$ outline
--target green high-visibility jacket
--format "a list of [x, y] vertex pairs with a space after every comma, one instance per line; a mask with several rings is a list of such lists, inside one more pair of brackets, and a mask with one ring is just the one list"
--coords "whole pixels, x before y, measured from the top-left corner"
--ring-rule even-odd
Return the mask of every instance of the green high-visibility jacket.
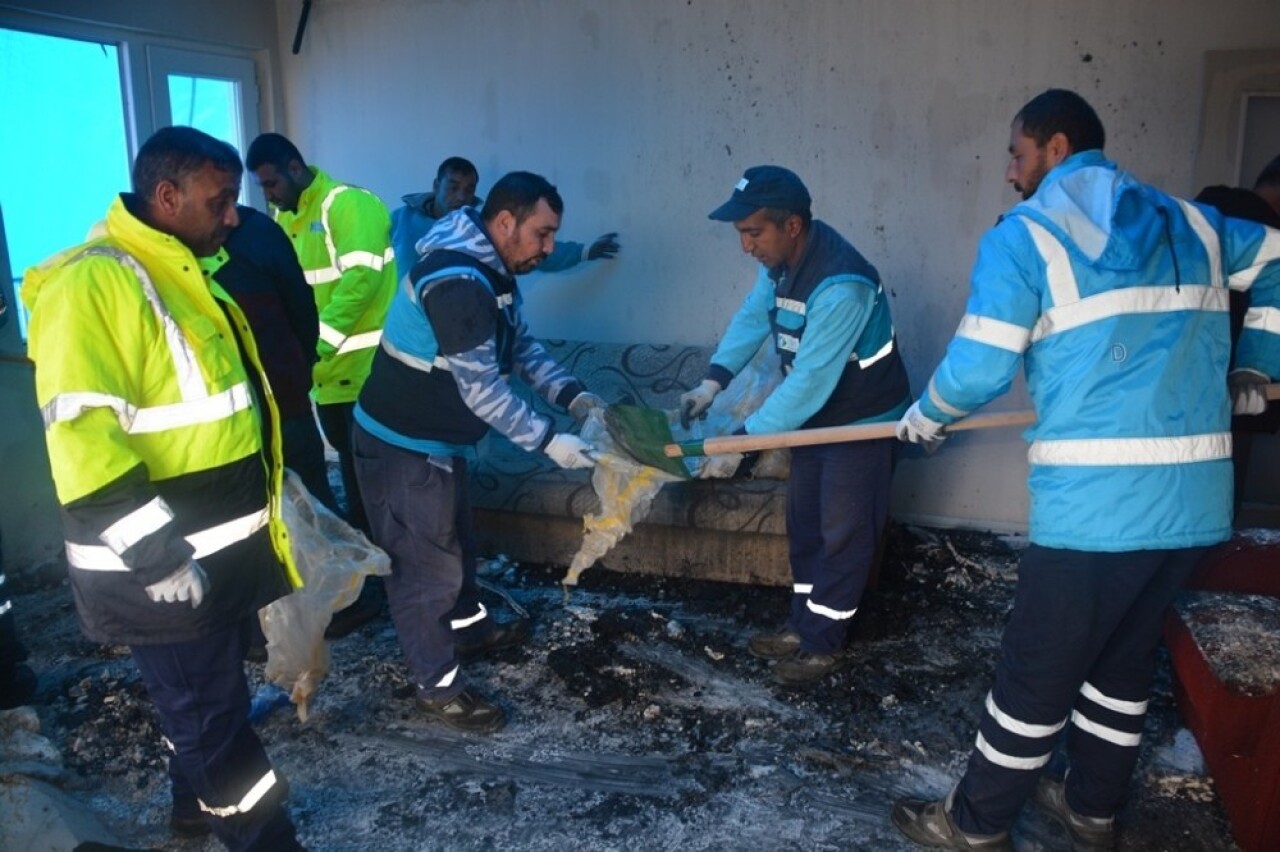
[[380, 199], [370, 191], [333, 180], [323, 171], [311, 166], [314, 180], [300, 195], [296, 212], [276, 210], [276, 220], [291, 238], [308, 283], [313, 287], [319, 318], [318, 360], [313, 369], [312, 398], [319, 404], [354, 402], [367, 376], [396, 287], [397, 275], [390, 235], [390, 214]]
[[[86, 634], [99, 642], [146, 644], [190, 641], [228, 627], [301, 584], [281, 514], [282, 460], [278, 417], [246, 318], [230, 297], [203, 273], [199, 262], [179, 239], [151, 228], [134, 214], [141, 202], [124, 194], [109, 209], [102, 234], [27, 271], [21, 296], [30, 311], [29, 353], [36, 366], [36, 388], [66, 541], [71, 584]], [[192, 557], [204, 568], [210, 586], [200, 607], [151, 601], [144, 588], [170, 575]]]

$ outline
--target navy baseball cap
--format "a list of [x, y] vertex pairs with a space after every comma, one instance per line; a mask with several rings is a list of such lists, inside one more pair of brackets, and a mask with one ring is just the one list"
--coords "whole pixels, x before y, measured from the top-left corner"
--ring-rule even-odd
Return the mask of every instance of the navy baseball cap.
[[762, 208], [774, 208], [803, 214], [810, 212], [811, 198], [806, 186], [794, 172], [779, 166], [766, 165], [749, 168], [738, 182], [730, 199], [708, 215], [711, 220], [734, 222], [747, 218]]

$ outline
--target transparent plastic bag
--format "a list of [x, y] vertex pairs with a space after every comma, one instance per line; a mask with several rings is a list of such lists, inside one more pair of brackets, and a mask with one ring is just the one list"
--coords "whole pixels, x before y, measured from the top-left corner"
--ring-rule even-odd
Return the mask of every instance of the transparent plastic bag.
[[267, 644], [266, 678], [289, 692], [300, 720], [306, 721], [310, 701], [329, 668], [329, 654], [323, 635], [334, 612], [352, 604], [359, 595], [365, 576], [390, 574], [390, 558], [363, 535], [317, 501], [292, 471], [286, 471], [283, 499], [283, 518], [289, 531], [294, 560], [305, 586], [265, 607], [260, 613]]
[[[729, 435], [742, 426], [746, 419], [759, 408], [781, 381], [780, 361], [769, 338], [760, 348], [750, 362], [714, 400], [705, 420], [694, 421], [687, 432], [679, 425], [678, 418], [673, 418], [673, 435], [679, 441]], [[789, 474], [789, 451], [784, 448], [763, 451], [752, 472], [754, 478], [786, 479]], [[695, 477], [699, 476], [709, 457], [689, 459]]]

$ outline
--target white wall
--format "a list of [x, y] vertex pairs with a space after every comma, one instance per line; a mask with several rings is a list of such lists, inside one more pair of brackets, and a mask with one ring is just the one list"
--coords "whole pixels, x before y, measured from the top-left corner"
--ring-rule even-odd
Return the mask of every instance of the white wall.
[[[1205, 51], [1274, 47], [1280, 36], [1280, 5], [1270, 0], [1082, 0], [1061, 4], [982, 0], [791, 0], [327, 0], [315, 3], [300, 56], [286, 56], [301, 3], [278, 0], [286, 126], [306, 156], [342, 179], [366, 185], [394, 206], [402, 193], [428, 188], [439, 160], [458, 153], [480, 166], [482, 190], [504, 171], [523, 167], [548, 175], [566, 199], [565, 236], [584, 240], [610, 228], [622, 231], [622, 257], [566, 276], [531, 276], [525, 288], [532, 328], [543, 336], [622, 341], [712, 343], [748, 289], [753, 273], [729, 226], [706, 220], [747, 166], [768, 161], [791, 166], [808, 182], [817, 214], [841, 230], [877, 265], [892, 295], [896, 322], [917, 392], [940, 357], [961, 315], [977, 238], [1016, 198], [1003, 182], [1009, 120], [1026, 99], [1051, 86], [1075, 88], [1092, 102], [1108, 128], [1110, 155], [1140, 176], [1177, 193], [1191, 193]], [[904, 460], [895, 499], [896, 514], [1001, 528], [1020, 526], [1026, 514], [1024, 443], [1012, 432], [956, 437], [937, 458]], [[1002, 407], [1027, 404], [1020, 387]]]

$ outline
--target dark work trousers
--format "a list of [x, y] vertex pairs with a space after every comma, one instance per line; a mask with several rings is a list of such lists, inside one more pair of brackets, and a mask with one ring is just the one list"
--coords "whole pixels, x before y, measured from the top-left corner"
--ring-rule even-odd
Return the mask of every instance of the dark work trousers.
[[844, 648], [851, 620], [862, 596], [887, 517], [896, 440], [879, 440], [792, 448], [786, 507], [786, 519], [793, 588], [791, 612], [788, 627], [800, 635], [802, 650], [814, 653], [833, 654]]
[[243, 664], [250, 636], [249, 618], [199, 640], [180, 643], [130, 646], [130, 650], [158, 713], [162, 731], [171, 744], [170, 776], [174, 783], [175, 802], [192, 793], [209, 809], [228, 809], [226, 813], [210, 820], [215, 835], [231, 850], [301, 850], [292, 823], [283, 805], [287, 784], [276, 774], [248, 719], [250, 700]]
[[953, 817], [963, 831], [988, 834], [1008, 831], [1052, 755], [1061, 729], [1068, 728], [1066, 796], [1071, 807], [1083, 816], [1112, 817], [1121, 807], [1137, 760], [1164, 613], [1207, 548], [1100, 553], [1030, 546], [1021, 559], [1012, 614], [1005, 630], [993, 689], [988, 695], [976, 745], [954, 798]]
[[[12, 602], [9, 593], [9, 586], [6, 580], [2, 565], [0, 565], [0, 690], [8, 690], [17, 665], [28, 658], [26, 649], [19, 640], [16, 628]], [[0, 697], [0, 706], [8, 706], [7, 694]]]
[[391, 446], [355, 424], [353, 449], [367, 514], [373, 523], [372, 541], [390, 555], [391, 572], [385, 579], [389, 608], [409, 670], [422, 699], [447, 700], [462, 692], [450, 615], [458, 604], [468, 566], [474, 585], [474, 547], [471, 541], [471, 518], [466, 460], [458, 457], [434, 458]]
[[322, 504], [338, 515], [342, 514], [329, 482], [323, 442], [314, 415], [309, 411], [304, 415], [281, 418], [281, 425], [284, 465], [295, 472], [309, 492]]
[[316, 406], [317, 417], [326, 440], [338, 453], [346, 507], [346, 518], [349, 524], [367, 535], [372, 535], [361, 496], [358, 480], [356, 476], [352, 454], [352, 435], [354, 402], [325, 404]]

